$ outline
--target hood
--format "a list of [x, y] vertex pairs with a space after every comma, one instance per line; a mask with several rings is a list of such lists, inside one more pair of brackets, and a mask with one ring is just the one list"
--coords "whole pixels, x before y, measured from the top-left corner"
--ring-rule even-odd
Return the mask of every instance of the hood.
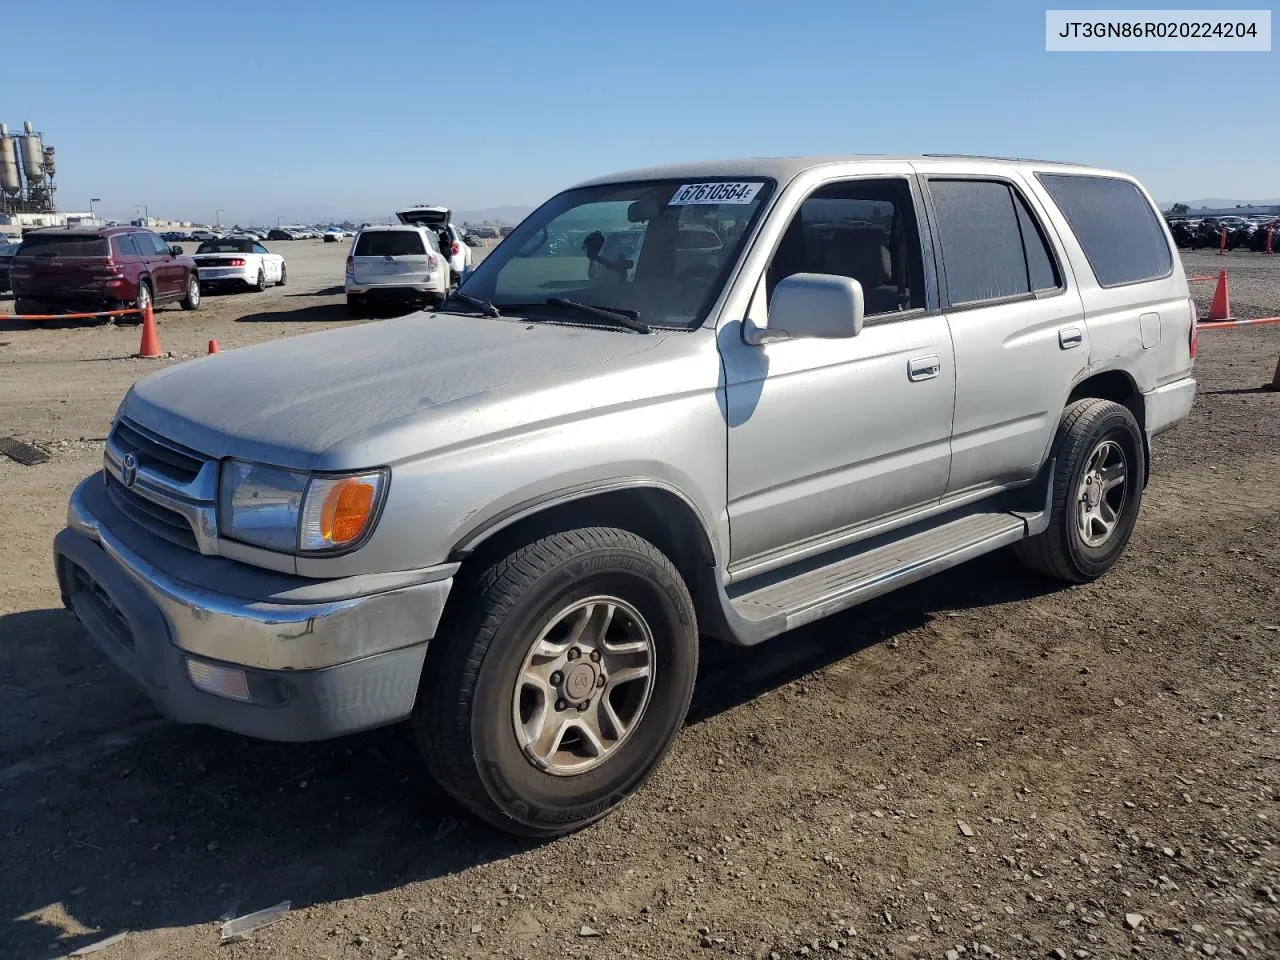
[[217, 459], [230, 456], [301, 469], [346, 469], [380, 465], [411, 457], [445, 441], [428, 439], [433, 421], [450, 421], [449, 440], [464, 440], [471, 410], [499, 391], [506, 397], [544, 385], [557, 385], [602, 374], [604, 365], [654, 348], [666, 338], [658, 332], [650, 335], [546, 323], [437, 314], [416, 314], [403, 318], [309, 334], [230, 351], [179, 364], [139, 380], [124, 399], [120, 412], [159, 434]]

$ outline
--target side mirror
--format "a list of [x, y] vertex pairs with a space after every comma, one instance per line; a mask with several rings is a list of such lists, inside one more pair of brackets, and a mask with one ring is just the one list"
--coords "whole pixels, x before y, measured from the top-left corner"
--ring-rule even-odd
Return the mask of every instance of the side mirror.
[[184, 252], [182, 247], [175, 245], [170, 247], [171, 254], [174, 256], [182, 256]]
[[864, 295], [860, 282], [844, 276], [802, 273], [789, 276], [780, 281], [775, 288], [768, 309], [768, 327], [761, 327], [749, 322], [744, 325], [744, 337], [748, 343], [759, 344], [779, 339], [842, 339], [857, 336], [862, 330], [864, 318]]

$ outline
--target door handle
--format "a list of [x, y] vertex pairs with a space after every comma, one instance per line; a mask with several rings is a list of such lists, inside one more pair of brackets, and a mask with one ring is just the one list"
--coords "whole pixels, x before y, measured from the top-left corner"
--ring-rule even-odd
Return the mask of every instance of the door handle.
[[926, 356], [910, 359], [908, 366], [908, 377], [910, 381], [916, 382], [936, 378], [940, 371], [940, 361], [938, 356]]
[[1083, 331], [1078, 327], [1067, 327], [1059, 329], [1059, 341], [1061, 349], [1065, 350], [1080, 346], [1083, 342]]

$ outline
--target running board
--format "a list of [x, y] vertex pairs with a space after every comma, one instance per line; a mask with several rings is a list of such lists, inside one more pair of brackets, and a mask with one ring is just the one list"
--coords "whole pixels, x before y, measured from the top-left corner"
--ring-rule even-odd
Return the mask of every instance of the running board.
[[1024, 538], [1029, 532], [1028, 518], [1008, 512], [970, 513], [905, 537], [900, 537], [853, 553], [841, 550], [839, 558], [819, 557], [805, 563], [800, 573], [793, 568], [755, 578], [743, 585], [748, 591], [735, 594], [730, 587], [729, 604], [739, 616], [771, 636], [792, 629], [866, 601]]

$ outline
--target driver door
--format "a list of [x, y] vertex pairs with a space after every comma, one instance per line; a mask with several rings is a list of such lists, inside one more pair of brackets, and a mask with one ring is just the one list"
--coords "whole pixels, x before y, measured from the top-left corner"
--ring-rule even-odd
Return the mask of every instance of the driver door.
[[795, 211], [757, 285], [749, 319], [766, 327], [769, 296], [780, 279], [798, 273], [838, 274], [855, 278], [863, 287], [866, 312], [862, 333], [842, 340], [795, 339], [749, 345], [738, 335], [721, 335], [728, 427], [728, 477], [731, 575], [737, 579], [857, 539], [861, 532], [938, 502], [948, 481], [955, 378], [951, 337], [922, 254], [918, 193], [912, 176], [827, 181], [808, 194]]

